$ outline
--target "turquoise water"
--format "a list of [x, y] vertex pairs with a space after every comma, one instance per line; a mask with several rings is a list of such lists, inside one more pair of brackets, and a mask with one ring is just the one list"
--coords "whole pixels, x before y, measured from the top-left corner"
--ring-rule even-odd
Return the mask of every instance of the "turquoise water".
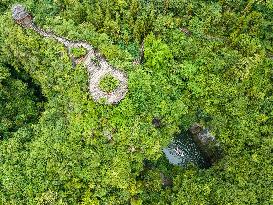
[[189, 135], [185, 134], [183, 134], [178, 137], [171, 142], [168, 147], [164, 148], [163, 151], [171, 164], [178, 165], [184, 167], [188, 165], [190, 163], [192, 163], [200, 167], [207, 167], [210, 165], [209, 164], [196, 144]]

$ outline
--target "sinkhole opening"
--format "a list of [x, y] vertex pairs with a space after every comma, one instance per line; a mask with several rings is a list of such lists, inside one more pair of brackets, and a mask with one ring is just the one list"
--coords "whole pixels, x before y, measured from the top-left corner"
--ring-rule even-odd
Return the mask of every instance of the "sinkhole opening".
[[20, 128], [28, 126], [33, 123], [37, 122], [41, 114], [44, 110], [44, 105], [47, 99], [42, 93], [41, 87], [27, 72], [22, 69], [18, 70], [10, 65], [6, 64], [1, 64], [0, 67], [0, 125], [0, 138], [4, 139], [9, 137]]
[[198, 124], [193, 124], [190, 129], [181, 133], [177, 136], [174, 139], [168, 146], [163, 149], [163, 151], [166, 157], [171, 164], [176, 165], [183, 167], [187, 167], [189, 164], [193, 164], [201, 168], [209, 168], [219, 160], [222, 156], [222, 151], [220, 145], [217, 141], [215, 137], [211, 134], [209, 130], [205, 128]]
[[[217, 141], [215, 137], [211, 134], [209, 130], [198, 124], [193, 124], [189, 129], [177, 134], [167, 147], [163, 148], [163, 155], [158, 159], [154, 161], [152, 160], [144, 160], [144, 169], [140, 175], [139, 178], [148, 182], [152, 180], [160, 180], [163, 188], [167, 188], [173, 186], [173, 179], [176, 175], [181, 173], [181, 168], [192, 169], [207, 169], [214, 165], [215, 163], [223, 157], [223, 152], [220, 145]], [[156, 126], [161, 124], [159, 118], [152, 120], [152, 123]]]
[[177, 165], [182, 167], [186, 167], [190, 164], [193, 164], [201, 168], [209, 168], [211, 165], [210, 160], [206, 157], [202, 151], [197, 145], [192, 138], [188, 133], [184, 132], [185, 133], [182, 133], [173, 140], [167, 147], [163, 148], [163, 151], [170, 164]]

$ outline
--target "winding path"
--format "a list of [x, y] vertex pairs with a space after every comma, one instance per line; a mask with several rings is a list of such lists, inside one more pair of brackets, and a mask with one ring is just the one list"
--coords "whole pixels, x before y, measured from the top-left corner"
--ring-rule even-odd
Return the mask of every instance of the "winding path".
[[[12, 8], [12, 16], [16, 23], [23, 27], [31, 29], [43, 36], [47, 38], [52, 38], [61, 43], [67, 48], [68, 54], [72, 57], [72, 61], [75, 61], [76, 64], [82, 63], [86, 66], [89, 73], [89, 91], [95, 102], [105, 99], [107, 104], [116, 104], [122, 100], [125, 96], [128, 91], [128, 84], [127, 77], [125, 73], [112, 67], [101, 54], [97, 53], [93, 47], [89, 44], [85, 42], [74, 42], [64, 38], [56, 35], [53, 33], [45, 31], [39, 28], [34, 24], [32, 20], [33, 18], [31, 14], [27, 12], [23, 6], [18, 4]], [[119, 84], [117, 88], [113, 91], [109, 93], [105, 92], [99, 88], [99, 84], [101, 79], [107, 75], [111, 75], [119, 80]], [[74, 59], [71, 53], [71, 49], [76, 48], [80, 48], [82, 47], [87, 50], [86, 54], [83, 58], [79, 59]]]

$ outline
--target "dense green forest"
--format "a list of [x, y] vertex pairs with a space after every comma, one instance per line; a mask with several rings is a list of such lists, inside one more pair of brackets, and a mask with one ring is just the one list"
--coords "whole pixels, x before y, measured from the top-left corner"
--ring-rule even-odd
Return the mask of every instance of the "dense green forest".
[[[40, 27], [72, 40], [88, 42], [104, 55], [110, 64], [126, 73], [128, 77], [128, 93], [120, 103], [113, 105], [93, 101], [88, 90], [88, 72], [81, 63], [74, 68], [64, 46], [54, 40], [40, 36], [32, 30], [23, 28], [12, 20], [11, 7], [18, 2], [14, 0], [1, 0], [0, 5], [0, 187], [0, 205], [43, 204], [121, 205], [162, 204], [182, 205], [219, 204], [273, 204], [273, 0], [267, 0], [52, 0], [24, 0], [20, 1], [34, 16], [34, 22]], [[176, 135], [188, 129], [194, 123], [199, 123], [211, 130], [223, 150], [223, 156], [209, 168], [203, 169], [193, 165], [182, 167], [169, 164], [162, 151]], [[162, 183], [162, 174], [172, 180], [172, 185], [165, 187]], [[116, 85], [110, 85], [101, 85], [108, 89]]]

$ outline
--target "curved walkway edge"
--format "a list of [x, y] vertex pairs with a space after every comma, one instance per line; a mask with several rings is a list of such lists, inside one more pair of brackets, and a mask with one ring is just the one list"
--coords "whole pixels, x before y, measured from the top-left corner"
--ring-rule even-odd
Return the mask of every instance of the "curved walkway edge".
[[[116, 104], [120, 102], [126, 95], [128, 91], [128, 82], [127, 77], [125, 73], [112, 67], [100, 54], [96, 52], [94, 48], [89, 44], [85, 42], [74, 42], [66, 39], [62, 37], [58, 36], [53, 33], [45, 31], [37, 27], [33, 22], [33, 18], [31, 14], [26, 11], [22, 5], [16, 4], [12, 9], [12, 16], [16, 23], [23, 27], [28, 28], [33, 30], [42, 36], [48, 38], [52, 38], [61, 43], [66, 47], [70, 56], [71, 56], [71, 49], [75, 48], [79, 48], [83, 47], [87, 50], [86, 55], [80, 59], [75, 59], [75, 64], [83, 63], [87, 68], [89, 75], [89, 91], [93, 99], [93, 100], [97, 102], [101, 100], [105, 100], [106, 104]], [[111, 92], [107, 93], [100, 89], [99, 85], [100, 81], [105, 75], [111, 75], [119, 80], [119, 84], [117, 88]]]

